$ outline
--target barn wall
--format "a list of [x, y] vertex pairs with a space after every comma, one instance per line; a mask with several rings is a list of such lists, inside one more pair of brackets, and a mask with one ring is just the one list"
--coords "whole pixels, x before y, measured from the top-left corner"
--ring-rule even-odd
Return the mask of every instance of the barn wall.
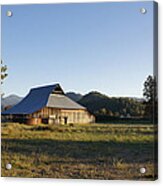
[[32, 114], [28, 117], [37, 118], [42, 118], [42, 121], [47, 121], [47, 123], [65, 124], [72, 123], [90, 123], [95, 122], [95, 120], [94, 116], [90, 114], [87, 110], [78, 109], [78, 110], [63, 109], [59, 109], [53, 108], [45, 107], [39, 111]]
[[87, 112], [89, 111], [83, 110], [61, 110], [61, 114], [62, 118], [67, 117], [67, 123], [89, 123], [94, 122], [94, 117]]

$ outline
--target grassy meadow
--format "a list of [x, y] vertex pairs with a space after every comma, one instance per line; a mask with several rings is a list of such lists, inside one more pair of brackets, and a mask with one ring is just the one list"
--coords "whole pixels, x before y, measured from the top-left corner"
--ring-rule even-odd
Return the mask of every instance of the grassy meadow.
[[[157, 132], [153, 125], [147, 124], [78, 124], [63, 126], [65, 125], [58, 125], [54, 126], [41, 124], [38, 126], [32, 126], [15, 123], [2, 123], [2, 169], [1, 174], [5, 177], [42, 177], [57, 178], [90, 179], [123, 179], [146, 180], [153, 180], [157, 177], [154, 162], [155, 152], [154, 154], [155, 140], [154, 136]], [[147, 171], [143, 175], [139, 171], [141, 167], [145, 167]], [[6, 167], [7, 162], [12, 164], [12, 169], [7, 170]]]

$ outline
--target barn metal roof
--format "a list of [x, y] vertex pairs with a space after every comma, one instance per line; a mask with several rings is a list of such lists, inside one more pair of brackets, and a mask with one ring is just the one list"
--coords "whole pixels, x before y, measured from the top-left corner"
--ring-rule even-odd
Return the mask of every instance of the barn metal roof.
[[64, 95], [56, 94], [51, 94], [49, 97], [48, 101], [46, 106], [49, 107], [57, 108], [70, 109], [84, 109], [86, 108], [71, 100], [71, 99]]
[[[41, 109], [46, 106], [49, 107], [57, 108], [70, 109], [85, 109], [85, 107], [83, 107], [65, 96], [63, 91], [59, 84], [56, 84], [52, 85], [41, 87], [31, 89], [27, 96], [20, 102], [16, 105], [9, 109], [1, 113], [4, 114], [30, 114], [40, 110]], [[52, 93], [57, 89], [58, 91], [58, 89], [63, 93], [61, 94], [56, 94]]]

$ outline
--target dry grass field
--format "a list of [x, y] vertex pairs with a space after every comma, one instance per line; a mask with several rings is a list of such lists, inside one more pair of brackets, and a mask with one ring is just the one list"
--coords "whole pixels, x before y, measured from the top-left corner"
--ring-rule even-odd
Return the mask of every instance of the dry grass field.
[[[157, 176], [157, 171], [155, 168], [154, 160], [155, 152], [154, 154], [155, 141], [154, 134], [157, 132], [153, 125], [127, 124], [86, 124], [82, 125], [76, 124], [68, 126], [64, 126], [60, 125], [56, 126], [41, 125], [37, 126], [31, 126], [15, 123], [2, 123], [2, 169], [1, 173], [3, 177], [43, 177], [56, 178], [87, 179], [118, 179], [151, 180], [155, 180]], [[147, 171], [143, 175], [139, 171], [141, 167], [145, 167]], [[5, 168], [7, 163], [12, 163], [12, 169], [8, 170]]]

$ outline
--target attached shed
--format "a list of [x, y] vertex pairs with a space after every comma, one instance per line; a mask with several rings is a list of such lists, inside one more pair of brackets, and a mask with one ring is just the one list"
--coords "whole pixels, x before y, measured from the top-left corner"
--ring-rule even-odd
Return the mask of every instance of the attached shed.
[[59, 124], [80, 123], [90, 123], [95, 122], [95, 117], [87, 111], [87, 109], [69, 98], [64, 94], [64, 92], [59, 84], [56, 84], [52, 85], [41, 87], [31, 89], [28, 95], [20, 102], [16, 105], [9, 109], [3, 112], [2, 111], [2, 115], [10, 116], [11, 117], [13, 121], [22, 122], [24, 122], [28, 124], [37, 124], [42, 123]]

